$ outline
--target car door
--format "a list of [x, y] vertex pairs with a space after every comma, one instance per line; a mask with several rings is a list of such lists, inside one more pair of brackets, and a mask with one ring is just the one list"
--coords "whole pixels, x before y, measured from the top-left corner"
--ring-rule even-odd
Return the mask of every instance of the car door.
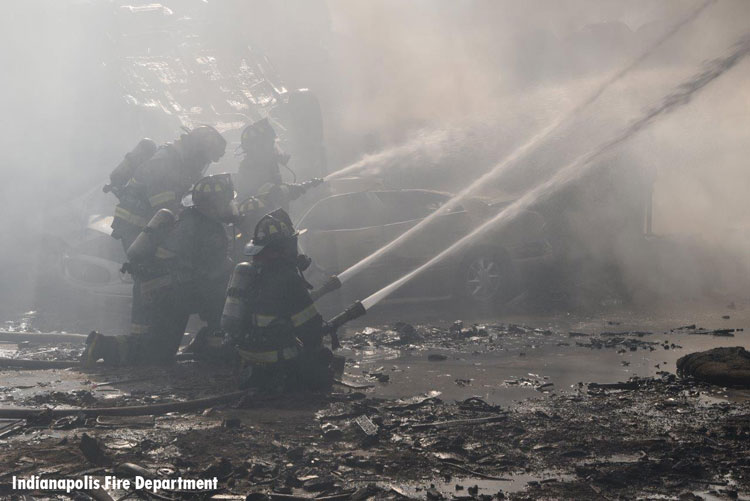
[[339, 273], [379, 249], [383, 243], [383, 216], [385, 208], [380, 200], [371, 191], [332, 196], [318, 202], [303, 216], [298, 224], [298, 228], [307, 230], [300, 236], [300, 248], [307, 253], [324, 273], [331, 274]]
[[[451, 245], [471, 230], [469, 217], [463, 207], [459, 205], [436, 218], [423, 228], [410, 235], [407, 240], [392, 249], [387, 255], [390, 265], [398, 268], [400, 273], [409, 271], [425, 263]], [[403, 190], [391, 192], [380, 192], [379, 195], [384, 204], [397, 212], [383, 228], [383, 239], [387, 242], [393, 241], [421, 222], [441, 207], [451, 198], [450, 194], [426, 190]], [[437, 269], [446, 264], [442, 262], [436, 264]]]

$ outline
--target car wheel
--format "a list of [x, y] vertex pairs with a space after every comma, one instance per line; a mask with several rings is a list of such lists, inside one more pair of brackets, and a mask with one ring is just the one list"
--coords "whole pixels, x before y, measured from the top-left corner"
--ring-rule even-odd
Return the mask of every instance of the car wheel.
[[477, 305], [489, 305], [506, 302], [518, 294], [518, 273], [510, 258], [504, 250], [489, 249], [478, 249], [471, 253], [462, 261], [457, 282], [458, 292], [461, 298]]

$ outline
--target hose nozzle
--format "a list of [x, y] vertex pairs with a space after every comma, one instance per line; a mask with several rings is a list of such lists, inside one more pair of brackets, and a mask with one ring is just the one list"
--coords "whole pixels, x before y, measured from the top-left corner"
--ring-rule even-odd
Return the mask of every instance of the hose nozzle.
[[333, 275], [319, 288], [309, 293], [314, 302], [316, 301], [325, 295], [338, 289], [342, 286], [342, 283], [336, 275]]
[[334, 330], [336, 330], [348, 322], [366, 314], [366, 310], [360, 301], [356, 301], [343, 312], [332, 318], [328, 323]]

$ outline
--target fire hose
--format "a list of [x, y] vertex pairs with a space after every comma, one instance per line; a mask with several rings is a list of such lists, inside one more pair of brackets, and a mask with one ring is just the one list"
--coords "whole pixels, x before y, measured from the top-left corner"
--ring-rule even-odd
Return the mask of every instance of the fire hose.
[[80, 367], [80, 362], [76, 361], [44, 360], [20, 359], [0, 358], [0, 368], [12, 368], [30, 370], [59, 369], [64, 369], [76, 367]]
[[243, 396], [253, 394], [245, 390], [241, 390], [210, 397], [185, 401], [134, 406], [90, 408], [0, 408], [0, 418], [23, 419], [32, 419], [47, 416], [51, 418], [58, 418], [68, 416], [82, 415], [86, 417], [109, 416], [127, 416], [162, 415], [171, 412], [183, 412], [206, 408], [217, 404], [224, 403], [238, 399]]
[[[4, 358], [0, 357], [0, 368], [8, 368], [26, 370], [67, 369], [80, 367], [80, 362], [76, 361], [44, 360], [20, 359]], [[343, 312], [337, 315], [327, 322], [328, 333], [331, 335], [333, 348], [337, 350], [340, 346], [336, 332], [344, 324], [365, 314], [366, 310], [360, 301], [356, 301]], [[315, 292], [321, 291], [317, 298], [340, 287], [340, 283], [334, 275], [327, 283]], [[177, 354], [174, 360], [187, 360], [192, 358], [192, 354]]]
[[[136, 406], [114, 407], [53, 409], [45, 408], [0, 408], [0, 418], [32, 419], [47, 416], [54, 418], [81, 414], [87, 417], [106, 416], [132, 416], [162, 414], [170, 412], [182, 412], [205, 408], [220, 403], [231, 401], [250, 394], [246, 389], [206, 398], [177, 402]], [[336, 330], [348, 322], [364, 315], [366, 311], [361, 302], [357, 301], [327, 322], [332, 338], [333, 344], [338, 345], [338, 340], [335, 334]], [[0, 359], [0, 366], [12, 366], [24, 368], [69, 368], [78, 366], [78, 362], [60, 361], [46, 361], [7, 359]]]
[[[0, 368], [5, 368], [25, 370], [65, 369], [74, 368], [81, 368], [81, 362], [73, 360], [64, 361], [58, 360], [41, 360], [4, 358], [0, 357]], [[192, 354], [186, 353], [187, 354], [179, 353], [175, 356], [175, 361], [186, 360], [193, 360]]]

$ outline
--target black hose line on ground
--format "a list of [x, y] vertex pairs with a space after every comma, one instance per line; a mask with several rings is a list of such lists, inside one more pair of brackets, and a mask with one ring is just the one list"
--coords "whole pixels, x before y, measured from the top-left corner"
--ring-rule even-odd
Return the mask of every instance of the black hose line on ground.
[[154, 404], [138, 406], [89, 408], [0, 408], [0, 418], [21, 419], [33, 419], [43, 417], [58, 418], [68, 416], [82, 415], [86, 417], [111, 416], [127, 416], [162, 415], [171, 412], [184, 412], [206, 408], [218, 404], [237, 400], [242, 397], [252, 395], [252, 391], [242, 390], [205, 398], [176, 402]]
[[[79, 368], [84, 369], [79, 361], [41, 360], [4, 358], [0, 357], [0, 369], [7, 368], [26, 370], [64, 369], [73, 368]], [[175, 357], [175, 361], [193, 360], [194, 357], [192, 353], [178, 353]], [[113, 366], [101, 365], [101, 369]]]
[[87, 338], [87, 334], [61, 333], [50, 332], [44, 333], [15, 332], [0, 330], [0, 341], [15, 343], [28, 341], [34, 343], [46, 344], [51, 343], [64, 343], [83, 344]]
[[32, 370], [55, 369], [64, 369], [76, 367], [81, 367], [80, 362], [76, 361], [44, 360], [18, 359], [0, 358], [0, 368], [10, 368]]

